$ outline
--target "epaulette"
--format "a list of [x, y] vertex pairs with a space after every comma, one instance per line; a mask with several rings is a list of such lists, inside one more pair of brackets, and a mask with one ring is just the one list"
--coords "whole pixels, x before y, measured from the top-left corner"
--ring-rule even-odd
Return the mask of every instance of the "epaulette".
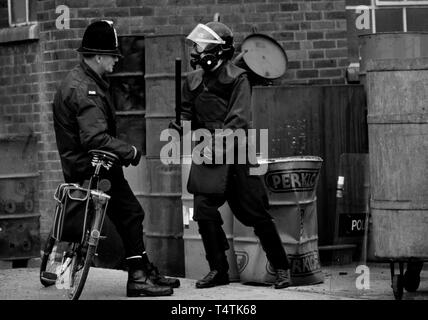
[[97, 86], [94, 84], [88, 84], [87, 89], [87, 95], [90, 96], [97, 96], [98, 94], [97, 90]]

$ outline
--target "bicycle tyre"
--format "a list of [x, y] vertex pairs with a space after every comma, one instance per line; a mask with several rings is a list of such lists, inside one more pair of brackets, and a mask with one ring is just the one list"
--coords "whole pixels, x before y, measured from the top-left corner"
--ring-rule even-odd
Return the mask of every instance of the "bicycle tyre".
[[[93, 259], [95, 255], [96, 249], [96, 245], [89, 245], [86, 253], [82, 258], [80, 250], [74, 253], [71, 264], [70, 278], [70, 288], [68, 291], [68, 296], [70, 300], [78, 300], [83, 290]], [[83, 261], [83, 265], [79, 270], [80, 263], [80, 259], [84, 259]]]
[[41, 258], [41, 263], [39, 273], [39, 277], [40, 281], [43, 286], [48, 287], [54, 285], [56, 281], [56, 274], [55, 272], [51, 272], [51, 270], [47, 270], [48, 265], [49, 265], [54, 262], [51, 260], [56, 258], [51, 256], [51, 254], [56, 243], [57, 242], [55, 238], [54, 239], [50, 233], [47, 239]]

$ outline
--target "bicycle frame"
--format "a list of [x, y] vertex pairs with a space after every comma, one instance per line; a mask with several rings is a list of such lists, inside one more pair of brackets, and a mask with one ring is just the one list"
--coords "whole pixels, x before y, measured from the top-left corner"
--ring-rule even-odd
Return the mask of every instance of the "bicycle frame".
[[101, 235], [101, 231], [104, 221], [106, 213], [108, 202], [111, 197], [98, 189], [99, 178], [99, 174], [100, 170], [103, 165], [101, 162], [97, 162], [94, 173], [89, 182], [88, 189], [90, 192], [90, 197], [92, 202], [93, 208], [94, 216], [92, 220], [89, 239], [87, 244], [97, 246]]
[[93, 204], [94, 208], [93, 207], [94, 215], [90, 232], [90, 236], [88, 241], [89, 245], [93, 245], [97, 246], [101, 235], [101, 231], [104, 221], [106, 213], [108, 203], [110, 196], [101, 191], [95, 190], [91, 190], [91, 200]]

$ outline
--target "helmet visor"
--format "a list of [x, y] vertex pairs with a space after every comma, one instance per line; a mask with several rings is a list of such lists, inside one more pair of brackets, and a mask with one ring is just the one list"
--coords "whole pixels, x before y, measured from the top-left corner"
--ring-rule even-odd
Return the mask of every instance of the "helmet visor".
[[208, 45], [213, 44], [217, 45], [220, 44], [225, 44], [225, 41], [215, 32], [210, 28], [202, 24], [198, 24], [190, 33], [186, 38], [187, 43], [191, 45], [195, 46], [195, 50], [199, 53], [203, 52], [207, 47]]

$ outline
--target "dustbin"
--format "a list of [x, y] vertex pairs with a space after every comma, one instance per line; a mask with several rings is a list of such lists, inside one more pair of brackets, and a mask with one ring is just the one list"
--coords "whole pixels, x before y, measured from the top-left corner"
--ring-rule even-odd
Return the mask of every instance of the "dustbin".
[[[271, 214], [275, 222], [284, 247], [288, 255], [290, 264], [292, 285], [296, 286], [322, 283], [324, 280], [319, 261], [316, 201], [316, 189], [322, 164], [322, 158], [311, 156], [303, 156], [299, 157], [288, 157], [258, 161], [262, 164], [267, 164], [268, 168], [263, 178], [264, 184], [268, 194]], [[258, 239], [255, 235], [253, 229], [245, 226], [235, 219], [234, 224], [234, 246], [240, 279], [243, 283], [259, 283], [272, 284], [275, 279], [275, 274], [267, 259]]]
[[[182, 163], [182, 203], [184, 230], [183, 235], [185, 258], [185, 274], [186, 278], [195, 279], [201, 279], [208, 273], [209, 269], [208, 263], [206, 259], [202, 240], [198, 230], [197, 222], [192, 220], [194, 206], [193, 203], [193, 195], [187, 191], [187, 183], [190, 171], [191, 156], [184, 155]], [[229, 277], [231, 281], [239, 281], [239, 277], [234, 249], [233, 238], [233, 227], [234, 217], [227, 202], [219, 209], [224, 223], [223, 228], [230, 247], [226, 252], [227, 259], [229, 264]]]

